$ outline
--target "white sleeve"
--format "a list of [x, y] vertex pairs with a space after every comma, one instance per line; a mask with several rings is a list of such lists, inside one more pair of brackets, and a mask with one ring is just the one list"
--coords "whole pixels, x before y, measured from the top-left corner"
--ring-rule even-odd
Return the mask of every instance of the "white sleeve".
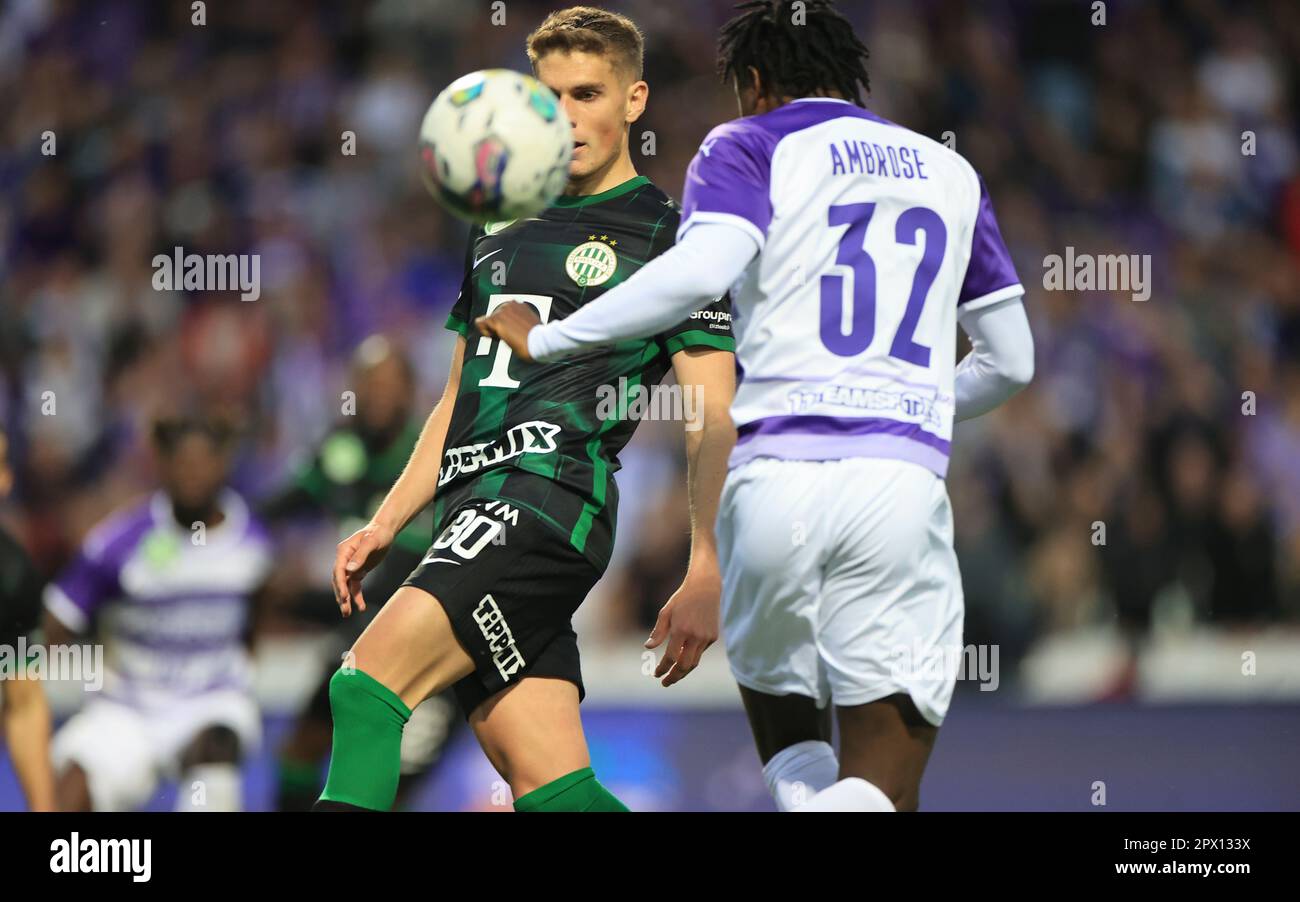
[[677, 244], [643, 266], [634, 276], [568, 317], [531, 329], [528, 338], [529, 354], [536, 360], [547, 363], [588, 347], [656, 334], [674, 325], [721, 296], [743, 272], [760, 248], [753, 237], [738, 227], [724, 223], [698, 223], [687, 229]]
[[954, 387], [956, 420], [960, 421], [976, 417], [993, 409], [1023, 388], [1032, 380], [1034, 369], [1034, 351], [1032, 335], [1021, 298], [1016, 297], [971, 311], [959, 313], [959, 322], [971, 341], [973, 350], [956, 366]]

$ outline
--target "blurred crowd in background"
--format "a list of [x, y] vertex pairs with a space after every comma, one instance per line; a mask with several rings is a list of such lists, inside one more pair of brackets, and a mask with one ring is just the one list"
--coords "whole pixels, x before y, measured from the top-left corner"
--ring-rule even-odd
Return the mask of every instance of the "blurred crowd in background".
[[[967, 598], [967, 642], [1000, 642], [1005, 666], [1041, 636], [1112, 622], [1137, 639], [1169, 624], [1300, 621], [1300, 6], [1290, 0], [1107, 3], [1105, 25], [1087, 2], [840, 2], [871, 50], [872, 110], [956, 147], [984, 176], [1025, 287], [1037, 348], [1036, 382], [1000, 412], [957, 428], [950, 483]], [[9, 0], [0, 12], [0, 325], [0, 410], [18, 480], [0, 515], [53, 576], [96, 520], [156, 484], [147, 426], [158, 409], [192, 404], [236, 414], [245, 432], [233, 484], [254, 501], [276, 494], [340, 416], [353, 351], [374, 332], [399, 340], [417, 372], [417, 420], [440, 395], [454, 338], [442, 325], [460, 284], [466, 227], [440, 211], [418, 180], [415, 134], [427, 103], [455, 76], [483, 67], [527, 68], [523, 39], [556, 4], [508, 0], [499, 25], [487, 0], [208, 3], [201, 27], [189, 2]], [[586, 616], [600, 634], [643, 636], [684, 572], [689, 543], [680, 422], [645, 422], [623, 457], [618, 553]], [[709, 128], [736, 115], [734, 98], [713, 72], [716, 28], [732, 14], [723, 2], [609, 2], [647, 32], [648, 113], [631, 130], [636, 167], [679, 199], [685, 168]], [[152, 258], [180, 245], [188, 253], [261, 255], [261, 297], [154, 290]], [[1044, 259], [1070, 247], [1081, 253], [1151, 255], [1152, 297], [1137, 303], [1128, 291], [1045, 291]], [[328, 585], [317, 555], [286, 549], [280, 561]]]

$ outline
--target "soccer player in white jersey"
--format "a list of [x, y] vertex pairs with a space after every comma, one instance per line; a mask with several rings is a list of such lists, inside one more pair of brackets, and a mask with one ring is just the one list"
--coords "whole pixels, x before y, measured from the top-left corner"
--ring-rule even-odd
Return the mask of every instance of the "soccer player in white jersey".
[[[738, 431], [716, 525], [723, 577], [722, 633], [772, 792], [781, 810], [915, 810], [923, 770], [950, 702], [962, 643], [963, 599], [945, 483], [953, 422], [987, 412], [1030, 381], [1034, 353], [1018, 281], [981, 180], [965, 159], [929, 138], [883, 119], [858, 104], [859, 89], [867, 90], [866, 49], [828, 2], [808, 2], [800, 25], [789, 0], [748, 2], [721, 33], [719, 72], [735, 86], [742, 116], [711, 131], [687, 172], [678, 244], [625, 283], [571, 316], [538, 328], [536, 315], [523, 305], [506, 305], [479, 328], [506, 340], [518, 355], [546, 361], [588, 346], [648, 334], [725, 291], [731, 291], [739, 382], [731, 412]], [[956, 323], [972, 338], [972, 353], [955, 363]], [[839, 755], [831, 748], [830, 702], [836, 707], [841, 734]]]
[[171, 417], [155, 425], [163, 489], [117, 513], [92, 530], [72, 563], [45, 592], [46, 636], [52, 646], [94, 630], [106, 646], [103, 686], [55, 736], [53, 751], [59, 807], [64, 810], [130, 810], [148, 803], [161, 777], [180, 778], [176, 810], [239, 810], [242, 806], [240, 760], [260, 742], [261, 718], [251, 690], [251, 662], [245, 647], [250, 631], [250, 607], [269, 574], [273, 558], [266, 532], [237, 493], [225, 487], [231, 432], [219, 423], [196, 418]]

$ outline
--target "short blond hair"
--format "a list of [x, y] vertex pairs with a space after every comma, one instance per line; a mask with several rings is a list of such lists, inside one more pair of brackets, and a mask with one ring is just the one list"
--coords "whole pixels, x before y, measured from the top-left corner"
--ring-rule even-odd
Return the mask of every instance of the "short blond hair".
[[539, 60], [550, 52], [584, 52], [607, 57], [615, 69], [631, 76], [630, 82], [642, 79], [644, 56], [644, 36], [639, 27], [626, 16], [596, 7], [576, 6], [552, 13], [526, 39], [527, 54], [535, 72]]

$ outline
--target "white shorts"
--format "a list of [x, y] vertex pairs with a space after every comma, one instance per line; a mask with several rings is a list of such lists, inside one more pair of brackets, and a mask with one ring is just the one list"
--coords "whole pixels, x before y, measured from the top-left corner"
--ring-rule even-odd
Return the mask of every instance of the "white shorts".
[[730, 472], [723, 488], [716, 528], [723, 577], [722, 632], [733, 675], [742, 686], [773, 695], [796, 694], [813, 698], [819, 707], [860, 705], [898, 693], [908, 694], [924, 719], [937, 726], [945, 717], [958, 673], [948, 664], [961, 655], [964, 603], [953, 539], [952, 514], [944, 482], [929, 470], [909, 462], [871, 457], [808, 462], [759, 457]]
[[261, 716], [253, 696], [234, 690], [224, 690], [175, 700], [165, 706], [143, 709], [105, 698], [92, 699], [56, 733], [50, 754], [56, 772], [75, 762], [85, 771], [92, 801], [96, 810], [121, 811], [136, 809], [148, 802], [161, 778], [175, 778], [179, 771], [179, 758], [186, 747], [203, 729], [217, 725], [229, 727], [239, 737], [241, 754], [246, 756], [257, 749], [261, 739]]

